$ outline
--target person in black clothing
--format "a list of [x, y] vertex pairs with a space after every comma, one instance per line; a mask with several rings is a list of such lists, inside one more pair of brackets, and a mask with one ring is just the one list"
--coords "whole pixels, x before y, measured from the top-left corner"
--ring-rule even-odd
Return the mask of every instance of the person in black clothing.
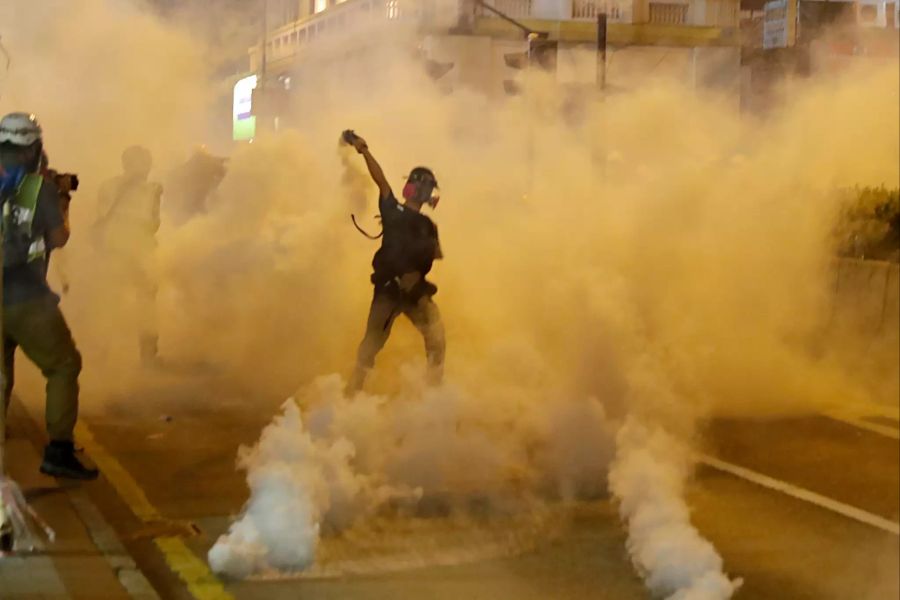
[[379, 188], [379, 207], [383, 230], [382, 245], [373, 258], [371, 280], [374, 286], [374, 294], [369, 313], [365, 336], [359, 347], [356, 366], [347, 388], [350, 393], [361, 390], [378, 353], [387, 341], [394, 321], [398, 315], [405, 314], [423, 336], [427, 355], [429, 383], [437, 384], [442, 380], [445, 349], [444, 329], [439, 310], [433, 299], [438, 287], [425, 279], [432, 267], [433, 261], [442, 257], [437, 228], [429, 218], [421, 213], [422, 206], [427, 204], [434, 208], [438, 204], [437, 182], [433, 172], [425, 167], [417, 167], [411, 171], [403, 190], [404, 203], [398, 202], [381, 168], [370, 152], [364, 139], [348, 131], [343, 136], [365, 159], [370, 175]]

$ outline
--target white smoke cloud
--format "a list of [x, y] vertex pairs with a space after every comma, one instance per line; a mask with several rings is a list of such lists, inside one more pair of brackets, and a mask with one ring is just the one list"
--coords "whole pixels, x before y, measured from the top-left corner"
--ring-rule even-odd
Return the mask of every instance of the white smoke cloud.
[[[414, 510], [419, 498], [426, 497], [463, 518], [472, 501], [496, 514], [525, 514], [542, 511], [535, 490], [572, 499], [577, 491], [598, 490], [611, 452], [611, 429], [602, 408], [596, 402], [564, 404], [541, 415], [528, 414], [541, 409], [538, 403], [521, 407], [517, 414], [482, 409], [493, 399], [488, 387], [470, 393], [450, 385], [433, 388], [424, 387], [421, 369], [409, 368], [400, 392], [390, 397], [360, 393], [351, 399], [343, 396], [344, 381], [336, 375], [319, 378], [283, 406], [283, 410], [264, 431], [257, 446], [240, 451], [239, 466], [247, 471], [251, 496], [240, 517], [210, 551], [209, 560], [214, 570], [235, 577], [302, 570], [312, 564], [320, 533], [343, 531], [388, 505]], [[531, 427], [536, 421], [552, 424], [540, 431]]]
[[630, 417], [617, 433], [617, 452], [609, 473], [610, 489], [619, 502], [620, 514], [628, 529], [628, 551], [635, 567], [653, 593], [674, 600], [726, 600], [741, 586], [741, 579], [730, 580], [723, 572], [723, 561], [713, 546], [691, 525], [689, 508], [684, 498], [684, 486], [693, 466], [689, 448], [658, 425], [649, 427]]
[[[241, 448], [237, 466], [247, 471], [251, 497], [241, 516], [209, 552], [209, 563], [214, 570], [238, 578], [269, 571], [300, 571], [312, 564], [323, 526], [339, 531], [389, 498], [415, 495], [413, 491], [378, 486], [372, 478], [357, 471], [352, 463], [356, 450], [353, 444], [343, 436], [329, 437], [314, 436], [304, 425], [300, 407], [293, 398], [282, 405], [282, 411], [263, 431], [258, 443], [251, 448]], [[339, 377], [317, 379], [314, 394], [333, 400], [343, 385]]]

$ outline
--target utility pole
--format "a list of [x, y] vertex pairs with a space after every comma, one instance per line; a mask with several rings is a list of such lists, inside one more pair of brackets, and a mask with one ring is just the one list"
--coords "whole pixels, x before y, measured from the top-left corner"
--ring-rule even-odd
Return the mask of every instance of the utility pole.
[[607, 73], [607, 15], [605, 11], [597, 14], [597, 40], [596, 83], [598, 94], [598, 103], [600, 107], [600, 120], [601, 134], [593, 149], [595, 162], [599, 164], [598, 174], [600, 178], [601, 193], [605, 191], [607, 170], [607, 157], [608, 149], [606, 145], [608, 130], [606, 120], [605, 93]]
[[262, 34], [260, 47], [261, 51], [260, 68], [259, 79], [257, 83], [257, 89], [264, 89], [267, 75], [267, 49], [268, 27], [268, 0], [261, 0], [262, 6]]
[[604, 11], [597, 15], [597, 24], [598, 28], [597, 35], [597, 62], [596, 66], [597, 72], [596, 81], [598, 89], [602, 92], [605, 88], [606, 84], [607, 41], [607, 15]]

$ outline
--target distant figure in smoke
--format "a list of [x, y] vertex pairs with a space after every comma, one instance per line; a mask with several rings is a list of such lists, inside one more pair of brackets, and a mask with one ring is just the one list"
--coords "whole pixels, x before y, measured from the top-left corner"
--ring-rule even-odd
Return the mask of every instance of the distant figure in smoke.
[[158, 333], [156, 319], [156, 302], [157, 286], [154, 270], [157, 244], [156, 237], [160, 224], [161, 185], [148, 180], [152, 165], [152, 157], [148, 150], [140, 146], [131, 146], [122, 153], [123, 173], [104, 183], [99, 190], [98, 213], [95, 229], [104, 257], [111, 268], [113, 281], [123, 284], [133, 292], [139, 320], [139, 345], [141, 360], [148, 366], [158, 361]]
[[227, 159], [213, 155], [204, 146], [197, 148], [188, 160], [174, 170], [166, 185], [166, 221], [177, 227], [195, 217], [206, 213], [214, 196], [215, 191], [227, 172]]
[[41, 472], [56, 477], [89, 480], [98, 477], [97, 470], [84, 467], [75, 454], [73, 436], [78, 414], [79, 378], [82, 360], [59, 306], [59, 298], [48, 286], [46, 278], [49, 252], [66, 244], [70, 234], [67, 211], [68, 203], [63, 204], [55, 183], [40, 174], [43, 140], [42, 131], [34, 115], [14, 112], [0, 120], [0, 196], [3, 200], [3, 300], [4, 368], [7, 378], [4, 394], [8, 404], [14, 381], [14, 356], [18, 347], [37, 365], [46, 379], [46, 424], [50, 440], [40, 467]]
[[354, 147], [365, 159], [370, 175], [379, 188], [379, 207], [383, 229], [382, 243], [372, 262], [374, 272], [370, 278], [374, 286], [374, 294], [369, 313], [365, 336], [359, 348], [356, 367], [348, 385], [348, 392], [353, 393], [362, 389], [368, 373], [374, 365], [375, 357], [387, 341], [395, 318], [401, 313], [407, 316], [424, 337], [431, 383], [438, 383], [442, 380], [445, 349], [445, 336], [439, 310], [432, 298], [438, 288], [424, 278], [432, 268], [433, 261], [442, 257], [437, 228], [429, 218], [420, 212], [425, 203], [435, 209], [439, 199], [437, 181], [432, 171], [425, 167], [417, 167], [412, 170], [403, 189], [404, 204], [398, 202], [381, 168], [370, 152], [364, 139], [349, 131], [344, 131], [343, 139]]

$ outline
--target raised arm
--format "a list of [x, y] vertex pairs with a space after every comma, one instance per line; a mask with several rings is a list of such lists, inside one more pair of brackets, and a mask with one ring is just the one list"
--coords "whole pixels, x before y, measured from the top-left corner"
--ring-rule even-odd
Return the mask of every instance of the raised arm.
[[378, 187], [381, 197], [387, 197], [392, 194], [392, 190], [382, 169], [376, 160], [369, 151], [366, 141], [359, 136], [350, 132], [350, 136], [346, 136], [345, 139], [349, 137], [348, 141], [364, 158], [371, 177]]

